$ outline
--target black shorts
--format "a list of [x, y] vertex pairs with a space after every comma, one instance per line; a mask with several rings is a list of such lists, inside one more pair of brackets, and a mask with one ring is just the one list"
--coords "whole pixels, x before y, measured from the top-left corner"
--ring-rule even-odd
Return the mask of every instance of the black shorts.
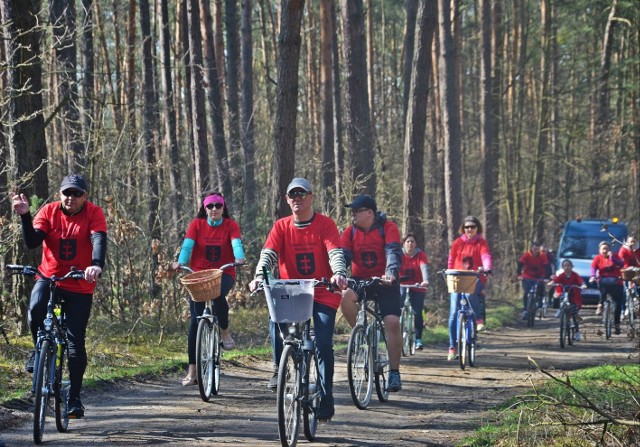
[[403, 301], [400, 290], [400, 286], [396, 284], [391, 286], [380, 285], [376, 285], [368, 289], [368, 298], [376, 300], [378, 302], [380, 313], [383, 318], [389, 315], [394, 315], [399, 317], [401, 314], [401, 309], [403, 306]]

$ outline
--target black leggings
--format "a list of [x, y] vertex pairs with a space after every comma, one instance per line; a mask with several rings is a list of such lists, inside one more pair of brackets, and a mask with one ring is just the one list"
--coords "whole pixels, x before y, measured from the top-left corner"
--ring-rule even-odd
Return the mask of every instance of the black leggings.
[[[92, 304], [92, 294], [75, 293], [58, 288], [58, 297], [64, 300], [63, 311], [66, 317], [68, 343], [68, 354], [70, 389], [69, 398], [79, 398], [83, 379], [87, 364], [87, 356], [85, 344], [86, 331]], [[33, 340], [35, 345], [38, 330], [46, 316], [50, 289], [49, 282], [42, 280], [38, 280], [32, 290], [29, 311], [29, 322]]]
[[601, 305], [604, 301], [607, 293], [611, 296], [616, 305], [614, 317], [614, 324], [618, 325], [620, 323], [621, 315], [622, 310], [625, 302], [625, 297], [623, 285], [619, 284], [606, 284], [600, 283], [600, 291], [601, 293], [600, 302]]

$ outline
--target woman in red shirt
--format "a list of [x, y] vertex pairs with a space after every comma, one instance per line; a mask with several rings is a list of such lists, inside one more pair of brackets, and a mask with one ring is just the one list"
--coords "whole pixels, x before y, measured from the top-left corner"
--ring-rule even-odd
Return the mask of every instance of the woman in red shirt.
[[426, 289], [429, 285], [428, 278], [428, 259], [426, 253], [418, 248], [414, 233], [407, 233], [403, 241], [403, 255], [400, 273], [400, 277], [406, 277], [407, 279], [402, 281], [402, 284], [412, 285], [419, 284], [420, 288], [410, 288], [408, 291], [410, 299], [411, 305], [415, 313], [415, 333], [416, 337], [415, 344], [416, 349], [421, 350], [423, 349], [422, 335], [424, 322], [422, 313], [426, 294]]
[[[560, 297], [563, 292], [563, 286], [569, 286], [571, 285], [580, 286], [583, 290], [586, 286], [582, 278], [577, 273], [573, 272], [573, 265], [571, 261], [567, 259], [563, 259], [561, 266], [563, 271], [564, 272], [552, 278], [552, 284], [557, 285], [556, 291], [554, 297]], [[581, 290], [576, 288], [571, 288], [569, 292], [569, 302], [577, 307], [578, 311], [581, 309], [583, 303], [582, 301]], [[576, 319], [576, 325], [575, 340], [580, 342], [581, 338], [578, 325], [578, 319]], [[561, 312], [559, 308], [554, 316], [559, 319]]]
[[622, 308], [624, 304], [624, 291], [622, 282], [620, 269], [624, 263], [622, 259], [616, 254], [611, 252], [611, 244], [605, 240], [599, 243], [599, 253], [593, 260], [591, 266], [591, 277], [589, 282], [594, 282], [598, 280], [601, 296], [596, 312], [596, 316], [602, 314], [603, 302], [608, 293], [616, 303], [614, 318], [615, 332], [616, 336], [621, 333], [620, 328], [620, 321]]

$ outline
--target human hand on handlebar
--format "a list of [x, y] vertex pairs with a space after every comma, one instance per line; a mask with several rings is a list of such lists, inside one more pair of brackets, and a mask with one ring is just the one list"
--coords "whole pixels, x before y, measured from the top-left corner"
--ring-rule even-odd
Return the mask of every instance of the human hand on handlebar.
[[90, 283], [91, 283], [95, 282], [102, 272], [102, 268], [94, 265], [95, 266], [90, 266], [85, 269], [84, 274], [85, 280]]
[[336, 274], [331, 277], [331, 283], [335, 284], [340, 290], [346, 290], [348, 286], [347, 280], [345, 276], [341, 274]]
[[396, 281], [396, 277], [393, 275], [388, 275], [386, 274], [381, 277], [381, 279], [382, 283], [386, 285], [390, 285], [394, 282]]

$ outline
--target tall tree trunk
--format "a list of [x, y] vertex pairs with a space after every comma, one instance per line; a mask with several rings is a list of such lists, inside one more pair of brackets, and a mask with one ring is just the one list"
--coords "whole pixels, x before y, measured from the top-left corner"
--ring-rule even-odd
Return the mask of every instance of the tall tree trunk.
[[253, 59], [252, 16], [252, 0], [242, 0], [241, 28], [242, 38], [241, 64], [242, 80], [242, 86], [241, 117], [242, 121], [241, 134], [244, 157], [244, 199], [242, 208], [243, 212], [243, 231], [245, 238], [251, 241], [255, 235], [257, 210], [255, 171], [255, 138], [254, 133], [255, 129], [254, 112]]
[[406, 123], [412, 73], [415, 36], [417, 9], [419, 2], [412, 0], [405, 0], [405, 18], [406, 16], [403, 49], [404, 56], [402, 77], [403, 85], [403, 122]]
[[276, 99], [276, 110], [274, 134], [274, 151], [272, 175], [273, 186], [272, 193], [272, 214], [277, 219], [291, 214], [291, 212], [284, 198], [286, 187], [294, 176], [298, 90], [299, 80], [298, 71], [301, 43], [301, 36], [300, 32], [302, 16], [304, 8], [304, 0], [282, 0], [281, 5], [282, 10], [279, 41], [278, 62], [278, 77]]
[[374, 13], [373, 0], [366, 0], [367, 6], [365, 14], [366, 16], [366, 49], [367, 59], [366, 57], [367, 68], [366, 72], [367, 78], [367, 85], [370, 119], [372, 129], [375, 129], [376, 124], [375, 117], [375, 100], [376, 92], [375, 79], [376, 63], [375, 59], [374, 18]]
[[423, 221], [424, 209], [424, 170], [425, 134], [427, 114], [428, 92], [429, 88], [428, 81], [431, 69], [431, 55], [432, 41], [437, 21], [437, 0], [420, 0], [417, 13], [416, 26], [417, 30], [412, 67], [412, 72], [406, 124], [407, 131], [404, 144], [404, 183], [402, 228], [404, 236], [409, 232], [413, 232], [419, 245], [423, 248], [425, 242]]
[[126, 114], [127, 118], [126, 123], [127, 127], [126, 134], [128, 135], [129, 163], [130, 168], [128, 174], [128, 189], [127, 194], [129, 207], [139, 202], [136, 192], [138, 190], [137, 185], [138, 172], [137, 171], [137, 152], [135, 149], [135, 136], [137, 127], [136, 122], [136, 59], [136, 27], [135, 23], [136, 9], [136, 0], [129, 0], [127, 35], [126, 64], [126, 81], [125, 94]]
[[443, 137], [446, 213], [449, 245], [453, 242], [457, 229], [461, 223], [462, 185], [462, 171], [460, 143], [461, 139], [460, 132], [458, 94], [456, 86], [455, 67], [456, 57], [451, 30], [451, 12], [449, 0], [438, 0], [440, 55], [439, 70], [439, 80], [442, 120], [442, 133]]
[[[241, 178], [241, 174], [238, 168], [241, 164], [240, 124], [239, 97], [240, 42], [238, 16], [238, 9], [237, 0], [225, 0], [226, 44], [226, 81], [228, 110], [229, 148], [229, 160], [227, 167], [230, 177], [237, 186]], [[228, 182], [230, 187], [231, 181]]]
[[208, 0], [200, 0], [201, 32], [204, 44], [204, 52], [206, 67], [206, 78], [209, 86], [208, 91], [209, 106], [212, 114], [211, 120], [213, 125], [213, 142], [216, 158], [217, 183], [220, 187], [230, 208], [233, 209], [234, 202], [233, 198], [232, 177], [230, 169], [230, 162], [227, 151], [224, 130], [224, 122], [221, 87], [218, 76], [214, 43], [213, 26], [211, 13]]
[[82, 26], [82, 30], [83, 76], [82, 80], [83, 100], [83, 125], [84, 135], [83, 140], [85, 145], [86, 161], [91, 172], [93, 172], [92, 168], [94, 152], [93, 135], [94, 120], [96, 115], [95, 111], [94, 102], [95, 89], [94, 84], [95, 81], [94, 76], [95, 69], [94, 58], [94, 35], [93, 0], [82, 0], [84, 18]]
[[[179, 31], [180, 49], [179, 55], [183, 62], [185, 78], [183, 85], [184, 104], [185, 125], [187, 130], [186, 135], [188, 143], [190, 158], [195, 162], [195, 158], [196, 149], [195, 145], [193, 115], [193, 101], [191, 88], [192, 82], [192, 76], [190, 46], [189, 9], [188, 4], [191, 0], [180, 0], [178, 13], [179, 17], [180, 33]], [[192, 194], [188, 195], [191, 199], [195, 199], [196, 205], [199, 201], [199, 197], [202, 192], [197, 178], [193, 174], [191, 184]], [[201, 168], [194, 163], [194, 171]]]
[[345, 94], [345, 124], [350, 166], [352, 192], [366, 192], [374, 197], [376, 193], [376, 179], [372, 132], [367, 91], [367, 82], [364, 19], [364, 10], [362, 0], [341, 0], [341, 7], [344, 35], [344, 68], [346, 77]]
[[333, 69], [332, 46], [333, 26], [331, 14], [331, 0], [320, 0], [320, 45], [322, 116], [321, 121], [321, 135], [320, 139], [322, 164], [321, 169], [322, 175], [323, 209], [326, 213], [333, 208], [337, 198], [334, 191], [336, 182], [336, 174], [334, 162], [334, 154], [335, 134], [334, 130], [333, 77]]
[[[332, 27], [331, 48], [333, 60], [332, 62], [333, 78], [333, 96], [334, 116], [333, 120], [335, 140], [334, 145], [335, 192], [336, 200], [339, 201], [343, 196], [343, 186], [344, 158], [343, 135], [342, 102], [342, 93], [340, 78], [340, 54], [337, 35], [338, 31], [335, 2], [335, 0], [330, 0], [330, 8]], [[343, 207], [337, 206], [335, 213], [338, 220], [342, 215]]]

